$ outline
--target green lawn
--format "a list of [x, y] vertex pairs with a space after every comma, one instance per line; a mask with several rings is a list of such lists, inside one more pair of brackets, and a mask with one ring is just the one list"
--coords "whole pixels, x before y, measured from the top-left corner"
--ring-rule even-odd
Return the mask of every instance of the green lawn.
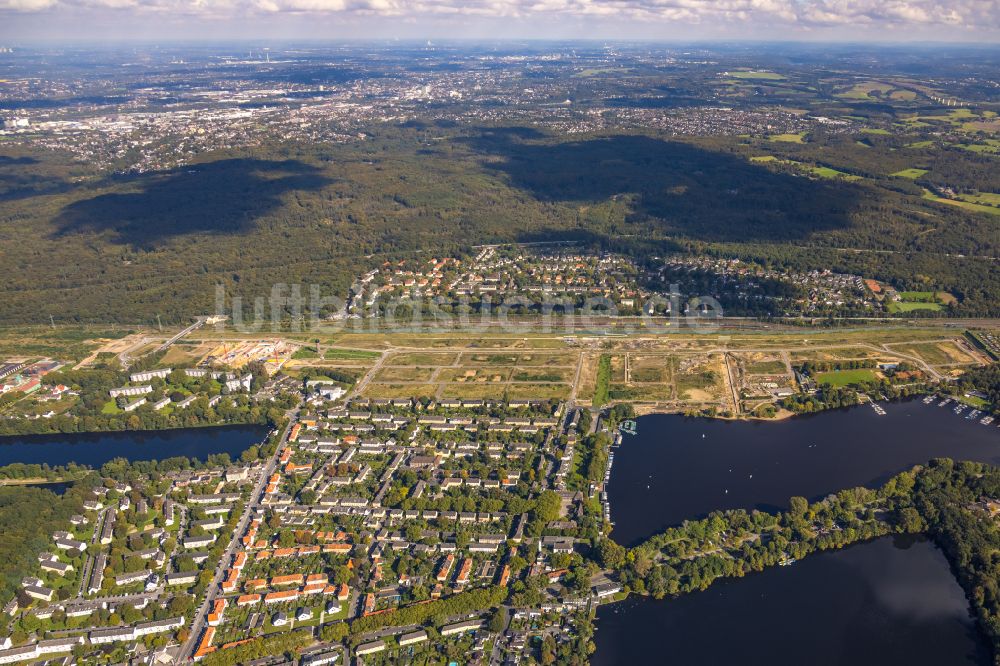
[[891, 174], [891, 176], [911, 179], [915, 179], [924, 175], [929, 172], [925, 169], [913, 168], [907, 168]]
[[959, 147], [968, 151], [983, 154], [991, 154], [1000, 152], [1000, 149], [990, 141], [983, 142], [985, 143], [963, 144], [955, 144]]
[[931, 303], [937, 302], [937, 293], [930, 291], [905, 291], [901, 292], [898, 292], [903, 301]]
[[976, 408], [980, 409], [989, 405], [988, 401], [976, 396], [963, 395], [958, 397], [959, 401]]
[[983, 213], [1000, 216], [1000, 208], [993, 207], [965, 201], [940, 197], [934, 194], [929, 191], [925, 190], [923, 195], [923, 199], [955, 206], [975, 212]]
[[777, 142], [802, 143], [804, 142], [804, 133], [792, 134], [784, 133], [786, 134], [781, 134], [771, 135], [769, 138], [770, 141]]
[[832, 371], [819, 373], [816, 377], [816, 381], [820, 384], [829, 384], [835, 387], [843, 387], [864, 382], [871, 382], [876, 380], [874, 372], [870, 369], [854, 369], [852, 370], [846, 370]]
[[[803, 170], [817, 177], [831, 179], [842, 179], [850, 181], [860, 181], [861, 177], [844, 172], [828, 167], [811, 165], [800, 162], [794, 160], [782, 159], [769, 155], [752, 157], [751, 156], [750, 161], [756, 163], [778, 163], [790, 165]], [[778, 135], [770, 137], [771, 141], [796, 141], [801, 143], [801, 139], [800, 135]], [[800, 137], [797, 139], [780, 139], [779, 136]]]
[[892, 302], [887, 305], [887, 308], [890, 313], [902, 313], [922, 310], [939, 311], [945, 307], [939, 303], [933, 302]]
[[757, 71], [737, 71], [735, 72], [729, 72], [729, 76], [736, 79], [755, 80], [768, 80], [775, 81], [786, 80], [785, 76], [773, 72]]
[[959, 199], [970, 202], [990, 206], [1000, 206], [1000, 194], [985, 192], [978, 192], [974, 194], [964, 194], [958, 195]]
[[780, 360], [771, 360], [767, 361], [760, 361], [747, 364], [745, 369], [748, 374], [762, 374], [766, 375], [783, 374], [786, 372], [786, 367], [784, 362]]
[[611, 358], [609, 354], [604, 354], [600, 357], [596, 376], [595, 391], [592, 403], [595, 407], [601, 406], [607, 402], [609, 398], [609, 386], [611, 374]]
[[328, 349], [323, 356], [327, 360], [359, 360], [376, 359], [382, 356], [380, 352], [361, 350], [337, 349]]
[[819, 177], [833, 179], [844, 179], [850, 181], [856, 181], [862, 179], [858, 176], [850, 174], [827, 167], [817, 166], [813, 167], [806, 167], [809, 172]]

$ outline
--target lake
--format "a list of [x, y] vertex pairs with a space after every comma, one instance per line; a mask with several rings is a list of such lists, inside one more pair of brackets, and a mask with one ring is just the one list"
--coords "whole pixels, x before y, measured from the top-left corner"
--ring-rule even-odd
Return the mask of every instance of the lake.
[[182, 456], [204, 460], [209, 454], [228, 453], [234, 460], [248, 447], [263, 440], [269, 431], [268, 427], [253, 425], [235, 425], [171, 430], [59, 434], [0, 437], [0, 465], [15, 463], [61, 465], [71, 462], [97, 467], [114, 458], [123, 457], [131, 460], [148, 460]]
[[881, 404], [888, 414], [879, 417], [869, 405], [770, 422], [688, 418], [678, 415], [651, 415], [638, 418], [638, 435], [625, 435], [621, 446], [616, 449], [608, 491], [614, 528], [612, 535], [621, 544], [631, 546], [683, 520], [702, 517], [714, 510], [740, 508], [776, 511], [787, 508], [789, 497], [799, 495], [814, 501], [848, 486], [877, 486], [896, 473], [938, 456], [1000, 464], [1000, 428], [980, 424], [955, 415], [950, 406], [941, 408], [918, 400]]
[[718, 581], [706, 591], [660, 601], [634, 597], [620, 603], [602, 606], [597, 613], [596, 653], [591, 658], [592, 666], [663, 664], [690, 666], [718, 666], [735, 663], [745, 666], [878, 666], [902, 664], [909, 666], [988, 666], [991, 661], [987, 641], [977, 632], [967, 602], [942, 553], [923, 537], [886, 537], [842, 550], [814, 554], [788, 567], [775, 567], [742, 579]]

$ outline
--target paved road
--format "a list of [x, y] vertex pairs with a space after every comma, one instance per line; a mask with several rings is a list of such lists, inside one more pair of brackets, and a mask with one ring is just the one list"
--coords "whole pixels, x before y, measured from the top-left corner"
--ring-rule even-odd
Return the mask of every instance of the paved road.
[[[81, 575], [81, 581], [78, 588], [77, 597], [85, 597], [90, 580], [92, 571], [96, 558], [93, 548], [88, 548], [86, 559]], [[100, 510], [95, 521], [94, 527], [90, 541], [90, 545], [97, 545], [99, 551], [101, 547], [99, 539], [104, 521], [109, 511], [113, 509], [117, 510], [117, 506], [109, 506]]]
[[345, 400], [345, 404], [361, 394], [367, 386], [370, 381], [376, 376], [390, 355], [387, 351], [383, 353], [375, 364], [356, 385]]
[[204, 317], [198, 317], [194, 323], [176, 334], [158, 347], [157, 347], [156, 352], [164, 351], [177, 341], [205, 324], [206, 318]]
[[220, 592], [219, 586], [228, 567], [239, 545], [240, 539], [247, 529], [252, 517], [261, 506], [261, 497], [268, 479], [275, 471], [281, 451], [288, 438], [292, 426], [297, 420], [301, 405], [289, 413], [289, 420], [274, 453], [265, 466], [254, 487], [249, 501], [245, 507], [227, 548], [219, 562], [203, 602], [197, 611], [191, 629], [191, 634], [179, 651], [179, 660], [187, 660], [191, 658], [202, 633], [205, 628], [209, 609]]

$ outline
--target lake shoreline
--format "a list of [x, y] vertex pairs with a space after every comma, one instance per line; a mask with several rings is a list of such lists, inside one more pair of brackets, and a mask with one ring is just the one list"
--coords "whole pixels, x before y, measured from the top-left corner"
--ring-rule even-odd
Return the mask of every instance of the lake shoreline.
[[[637, 417], [638, 435], [624, 435], [616, 454], [607, 490], [612, 519], [631, 523], [620, 541], [613, 527], [608, 537], [631, 549], [688, 520], [702, 519], [712, 512], [744, 509], [778, 513], [785, 509], [771, 498], [767, 482], [789, 490], [782, 499], [798, 494], [811, 500], [852, 487], [877, 488], [880, 484], [867, 477], [881, 478], [887, 470], [925, 464], [931, 458], [979, 459], [990, 464], [1000, 463], [994, 448], [999, 441], [996, 430], [953, 414], [953, 406], [938, 410], [938, 402], [924, 403], [921, 395], [885, 403], [885, 414], [860, 405], [803, 414], [809, 419], [780, 419], [773, 428], [759, 425], [764, 419], [717, 418], [656, 413]], [[709, 604], [685, 600], [702, 595], [742, 594], [732, 591], [737, 585], [762, 586], [758, 579], [785, 581], [772, 563], [762, 569], [721, 577], [705, 590], [676, 594], [657, 599], [646, 591], [624, 590], [598, 606], [597, 628], [607, 624], [607, 613], [635, 613], [629, 601], [639, 604], [662, 602], [667, 606]], [[801, 561], [806, 563], [861, 549], [889, 540], [895, 549], [899, 540], [914, 539], [931, 544], [939, 562], [932, 574], [938, 585], [950, 585], [961, 592], [965, 619], [971, 618], [972, 601], [960, 584], [954, 564], [928, 532], [880, 534], [843, 545], [810, 552]], [[988, 666], [983, 650], [989, 636], [972, 618], [974, 650], [955, 652], [958, 659], [975, 657], [975, 661], [953, 662]], [[601, 655], [601, 640], [591, 663], [598, 666], [616, 663], [621, 650], [629, 651], [631, 641], [648, 642], [640, 635], [615, 645], [611, 652]], [[663, 514], [677, 513], [678, 520], [650, 520], [650, 507], [664, 507]], [[732, 497], [742, 483], [742, 500], [726, 506], [726, 499]], [[714, 485], [727, 486], [723, 495], [704, 493]], [[699, 506], [690, 499], [697, 493], [701, 508], [677, 510], [677, 505]], [[658, 607], [645, 609], [659, 617], [671, 615]], [[793, 491], [788, 479], [806, 482]], [[659, 483], [670, 491], [653, 494]], [[616, 628], [616, 635], [627, 635], [628, 629]], [[854, 455], [860, 442], [864, 456]], [[844, 586], [862, 584], [849, 578]], [[650, 620], [639, 617], [632, 621], [641, 624]], [[952, 631], [952, 643], [962, 644]], [[658, 636], [661, 627], [650, 630]], [[775, 466], [784, 472], [774, 475]], [[811, 465], [811, 473], [801, 473]]]
[[885, 404], [886, 415], [880, 415], [866, 404], [814, 412], [764, 425], [770, 420], [723, 419], [675, 414], [651, 414], [636, 418], [637, 435], [623, 435], [621, 445], [612, 449], [615, 457], [607, 489], [615, 539], [627, 547], [680, 522], [701, 518], [714, 510], [742, 508], [772, 513], [785, 507], [790, 496], [803, 496], [812, 501], [843, 488], [877, 486], [896, 473], [939, 456], [1000, 464], [1000, 429], [954, 415], [952, 408], [942, 409], [917, 397]]
[[242, 427], [247, 426], [274, 427], [269, 424], [250, 421], [228, 421], [218, 423], [198, 424], [187, 426], [171, 426], [162, 428], [142, 429], [100, 430], [87, 430], [57, 431], [41, 433], [16, 433], [0, 434], [0, 446], [8, 439], [35, 437], [46, 437], [70, 435], [98, 435], [124, 433], [145, 433], [168, 432], [183, 430], [198, 430], [228, 427]]
[[221, 424], [223, 425], [153, 430], [62, 433], [5, 436], [0, 437], [0, 466], [20, 463], [28, 465], [47, 464], [54, 467], [70, 464], [98, 468], [111, 459], [123, 457], [131, 461], [144, 460], [160, 460], [182, 456], [204, 460], [207, 456], [224, 453], [235, 459], [247, 448], [264, 442], [271, 430], [271, 426], [256, 424]]
[[[878, 616], [883, 622], [870, 624], [880, 630], [890, 629], [876, 638], [900, 642], [900, 635], [916, 636], [934, 629], [949, 641], [947, 646], [935, 646], [939, 650], [958, 647], [953, 654], [956, 660], [942, 661], [933, 655], [920, 662], [920, 650], [914, 649], [918, 661], [908, 660], [908, 664], [960, 663], [990, 666], [988, 637], [971, 614], [971, 604], [955, 577], [949, 559], [929, 535], [922, 533], [883, 535], [839, 548], [814, 552], [787, 570], [770, 567], [741, 576], [718, 579], [708, 589], [656, 599], [651, 594], [633, 592], [597, 606], [595, 620], [597, 651], [590, 657], [592, 666], [606, 666], [630, 661], [621, 655], [640, 650], [636, 643], [644, 644], [647, 652], [658, 642], [672, 645], [681, 663], [713, 664], [724, 662], [687, 661], [696, 657], [704, 658], [706, 641], [720, 625], [750, 634], [745, 640], [767, 640], [770, 633], [762, 629], [777, 623], [767, 616], [788, 612], [788, 622], [799, 622], [814, 635], [830, 628], [821, 620], [816, 630], [809, 612], [795, 618], [797, 604], [781, 604], [782, 597], [798, 595], [812, 599], [812, 587], [794, 579], [809, 576], [826, 588], [826, 592], [843, 596], [839, 605], [824, 604], [822, 613], [838, 616], [843, 605], [856, 604], [851, 612]], [[949, 620], [939, 619], [932, 625], [909, 622], [910, 609], [887, 605], [884, 595], [860, 594], [850, 588], [881, 581], [890, 592], [902, 586], [896, 568], [917, 579], [931, 575], [935, 588], [947, 590], [930, 601], [941, 604], [941, 596], [948, 600]], [[751, 653], [749, 665], [763, 664], [802, 663], [773, 661], [779, 650], [746, 650], [746, 642], [739, 641], [744, 647], [741, 654]], [[823, 664], [889, 663], [873, 657], [871, 661], [842, 661], [828, 655]], [[840, 632], [858, 631], [857, 624], [841, 619]], [[864, 568], [842, 566], [842, 560], [868, 561]], [[901, 551], [917, 550], [914, 557], [925, 562], [907, 562]], [[727, 622], [722, 613], [744, 618], [743, 623]], [[889, 565], [895, 560], [909, 567], [889, 567], [884, 558], [889, 555]], [[746, 614], [748, 604], [760, 606], [757, 613]], [[842, 647], [844, 640], [827, 640]], [[806, 635], [807, 642], [823, 640]], [[926, 591], [918, 588], [913, 598]], [[754, 656], [768, 661], [754, 661]]]

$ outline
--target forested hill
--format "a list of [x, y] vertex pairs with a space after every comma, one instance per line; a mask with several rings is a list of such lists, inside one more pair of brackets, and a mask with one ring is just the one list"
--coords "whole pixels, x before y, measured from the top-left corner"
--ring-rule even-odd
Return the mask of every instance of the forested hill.
[[[633, 252], [659, 254], [674, 249], [759, 259], [779, 266], [849, 270], [908, 289], [947, 290], [959, 297], [959, 314], [1000, 315], [1000, 266], [994, 261], [1000, 242], [1000, 225], [994, 213], [935, 201], [925, 193], [962, 181], [977, 190], [1000, 192], [1000, 173], [994, 156], [934, 147], [907, 147], [896, 136], [809, 135], [800, 143], [724, 136], [685, 140], [647, 134], [549, 136], [531, 128], [444, 127], [418, 124], [384, 125], [362, 140], [344, 144], [273, 144], [247, 152], [202, 154], [194, 164], [168, 171], [126, 176], [101, 174], [63, 155], [0, 147], [0, 320], [6, 323], [62, 321], [179, 322], [215, 310], [215, 284], [247, 299], [268, 296], [274, 283], [303, 283], [343, 296], [354, 277], [385, 259], [425, 252], [432, 257], [484, 242], [586, 237], [596, 244], [626, 242]], [[890, 175], [920, 164], [918, 178]]]

